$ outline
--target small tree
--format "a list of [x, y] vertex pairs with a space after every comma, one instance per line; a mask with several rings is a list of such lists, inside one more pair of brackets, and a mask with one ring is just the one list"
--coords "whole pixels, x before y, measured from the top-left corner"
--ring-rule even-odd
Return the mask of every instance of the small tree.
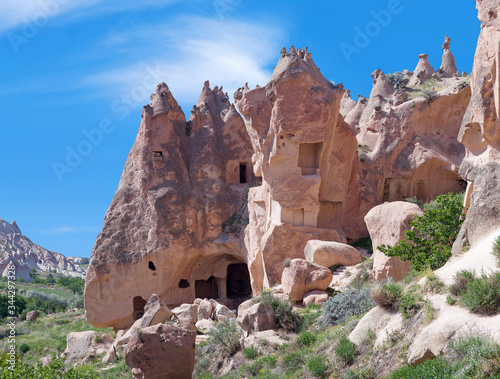
[[404, 77], [403, 73], [399, 71], [395, 72], [395, 73], [386, 75], [387, 81], [393, 88], [398, 89], [402, 89], [406, 88], [409, 82], [409, 79], [405, 78]]
[[402, 260], [411, 261], [412, 265], [415, 270], [420, 270], [428, 266], [434, 270], [443, 266], [449, 258], [451, 254], [451, 248], [457, 236], [463, 221], [462, 217], [463, 205], [463, 195], [450, 193], [449, 194], [438, 196], [435, 201], [427, 205], [424, 215], [420, 216], [415, 216], [413, 221], [409, 222], [413, 228], [405, 233], [405, 238], [393, 247], [386, 245], [379, 246], [378, 249], [389, 256], [399, 256]]

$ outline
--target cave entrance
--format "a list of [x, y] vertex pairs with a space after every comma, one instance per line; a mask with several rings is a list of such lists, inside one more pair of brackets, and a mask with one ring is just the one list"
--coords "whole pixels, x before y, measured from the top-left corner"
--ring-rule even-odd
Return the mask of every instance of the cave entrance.
[[147, 303], [147, 301], [141, 297], [137, 296], [133, 298], [133, 310], [134, 308], [133, 315], [133, 319], [136, 320], [140, 319], [144, 314], [144, 308]]
[[196, 298], [205, 299], [203, 298], [211, 299], [215, 299], [219, 297], [218, 286], [216, 280], [213, 276], [209, 276], [208, 280], [195, 280], [195, 294]]
[[227, 277], [226, 284], [227, 294], [227, 298], [247, 298], [252, 295], [252, 291], [250, 281], [250, 277], [247, 265], [244, 263], [240, 263], [236, 264], [231, 264], [227, 266]]

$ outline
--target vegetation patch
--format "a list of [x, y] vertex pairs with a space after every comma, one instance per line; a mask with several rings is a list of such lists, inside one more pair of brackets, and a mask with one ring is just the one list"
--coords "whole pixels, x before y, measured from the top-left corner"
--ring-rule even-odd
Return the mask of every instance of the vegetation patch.
[[409, 222], [412, 228], [405, 233], [405, 238], [393, 247], [386, 245], [379, 246], [378, 249], [389, 256], [397, 256], [406, 261], [411, 261], [413, 269], [418, 271], [429, 267], [434, 270], [443, 266], [449, 258], [451, 254], [451, 248], [457, 236], [463, 221], [462, 217], [463, 205], [463, 194], [451, 194], [438, 196], [436, 200], [427, 205], [424, 215], [420, 216], [415, 216], [413, 221]]
[[374, 307], [374, 304], [371, 299], [369, 287], [364, 287], [359, 289], [355, 288], [348, 288], [347, 290], [324, 302], [322, 306], [322, 315], [318, 321], [324, 326], [334, 326], [346, 322], [350, 317], [364, 314]]

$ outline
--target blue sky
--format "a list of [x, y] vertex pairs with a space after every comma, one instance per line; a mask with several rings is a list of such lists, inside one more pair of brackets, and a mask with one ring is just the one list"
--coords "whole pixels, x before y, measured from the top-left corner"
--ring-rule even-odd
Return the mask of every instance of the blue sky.
[[165, 81], [187, 115], [196, 101], [206, 79], [213, 85], [223, 85], [230, 95], [247, 81], [250, 86], [265, 85], [283, 46], [307, 47], [325, 77], [350, 89], [355, 100], [358, 94], [368, 96], [371, 87], [370, 73], [379, 67], [386, 73], [416, 67], [418, 53], [428, 53], [430, 63], [437, 69], [440, 65], [445, 33], [452, 38], [451, 48], [459, 69], [470, 73], [480, 26], [474, 1], [389, 0], [385, 1], [317, 1], [308, 6], [305, 1], [217, 0], [141, 0], [2, 0], [0, 7], [0, 111], [1, 128], [0, 149], [0, 217], [10, 222], [15, 219], [24, 233], [40, 246], [71, 256], [89, 256], [107, 209], [117, 188], [124, 164], [139, 127], [142, 106], [147, 103], [158, 82]]

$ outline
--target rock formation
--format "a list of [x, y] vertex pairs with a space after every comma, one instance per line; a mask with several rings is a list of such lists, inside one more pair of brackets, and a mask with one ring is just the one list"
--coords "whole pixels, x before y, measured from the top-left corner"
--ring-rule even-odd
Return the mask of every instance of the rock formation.
[[243, 121], [221, 88], [211, 89], [207, 81], [188, 121], [166, 85], [162, 82], [151, 97], [151, 103], [144, 107], [139, 131], [126, 163], [118, 189], [105, 217], [103, 229], [96, 241], [86, 279], [85, 300], [87, 320], [97, 327], [112, 326], [119, 329], [130, 326], [134, 321], [134, 312], [140, 312], [151, 294], [156, 292], [164, 303], [170, 306], [193, 302], [195, 298], [244, 297], [251, 295], [245, 250], [239, 235], [245, 223], [247, 189], [255, 181], [250, 165], [252, 152]]
[[[337, 253], [346, 255], [339, 262], [355, 263], [362, 257], [344, 244], [368, 235], [363, 218], [372, 207], [385, 201], [402, 200], [413, 195], [425, 201], [445, 192], [463, 189], [464, 185], [456, 172], [465, 150], [456, 140], [460, 123], [470, 96], [470, 90], [448, 85], [433, 102], [422, 97], [409, 101], [407, 91], [393, 89], [382, 70], [373, 71], [373, 88], [369, 98], [353, 101], [341, 85], [335, 86], [323, 77], [308, 51], [293, 48], [283, 51], [267, 85], [251, 89], [246, 85], [234, 93], [236, 109], [222, 90], [206, 83], [188, 122], [165, 83], [160, 84], [149, 105], [144, 107], [139, 131], [126, 163], [120, 183], [94, 247], [86, 281], [85, 300], [88, 321], [98, 327], [128, 328], [142, 312], [147, 299], [154, 292], [170, 309], [198, 298], [214, 299], [234, 310], [244, 298], [282, 280], [283, 264], [286, 259], [304, 259], [307, 241], [334, 242]], [[426, 56], [422, 56], [415, 73], [405, 72], [405, 77], [423, 77], [431, 72]]]
[[16, 279], [21, 278], [28, 282], [33, 279], [29, 276], [32, 267], [37, 270], [49, 272], [54, 271], [64, 276], [85, 278], [86, 270], [70, 258], [58, 253], [47, 250], [40, 246], [35, 244], [27, 237], [23, 235], [15, 220], [11, 224], [0, 218], [0, 276], [8, 276], [8, 266], [14, 265]]
[[283, 261], [287, 258], [304, 258], [303, 251], [308, 240], [314, 239], [345, 242], [347, 238], [355, 240], [364, 234], [364, 226], [359, 214], [363, 212], [360, 196], [360, 186], [357, 173], [358, 165], [355, 136], [339, 113], [343, 91], [341, 86], [336, 87], [326, 80], [314, 63], [308, 50], [296, 49], [292, 46], [288, 53], [284, 48], [278, 63], [267, 85], [250, 90], [246, 85], [235, 93], [236, 105], [244, 118], [254, 151], [252, 162], [255, 175], [263, 180], [261, 186], [250, 188], [248, 202], [250, 223], [246, 230], [245, 240], [254, 293], [269, 284], [280, 282]]
[[389, 257], [376, 248], [384, 244], [393, 246], [405, 237], [405, 232], [410, 229], [410, 221], [412, 221], [415, 215], [421, 216], [424, 212], [415, 204], [407, 202], [396, 201], [394, 202], [381, 204], [371, 209], [365, 217], [365, 221], [372, 240], [374, 261], [373, 266], [373, 276], [378, 281], [390, 278], [396, 281], [402, 280], [407, 273], [411, 270], [411, 263], [406, 261], [401, 261], [399, 257]]
[[[342, 109], [352, 108], [345, 118], [356, 134], [360, 159], [360, 171], [370, 197], [370, 202], [375, 205], [388, 201], [403, 200], [410, 197], [416, 197], [423, 201], [429, 201], [438, 195], [453, 191], [460, 192], [464, 190], [466, 184], [458, 174], [458, 167], [465, 154], [464, 148], [457, 140], [461, 122], [470, 98], [470, 90], [469, 86], [458, 87], [455, 79], [443, 79], [442, 84], [445, 88], [427, 98], [421, 96], [408, 101], [408, 92], [402, 89], [394, 90], [388, 83], [385, 75], [378, 70], [371, 74], [375, 81], [369, 99], [361, 98], [353, 108], [351, 100], [342, 99]], [[421, 56], [419, 65], [414, 73], [407, 72], [405, 76], [412, 78], [420, 72], [428, 72], [426, 57]]]
[[497, 1], [487, 0], [476, 2], [481, 23], [481, 31], [478, 42], [471, 79], [471, 85], [472, 95], [460, 129], [459, 140], [466, 148], [466, 153], [459, 171], [462, 177], [467, 180], [468, 184], [466, 195], [467, 216], [453, 248], [453, 253], [458, 253], [466, 240], [472, 245], [480, 242], [482, 238], [500, 227], [499, 217], [500, 209], [500, 133], [499, 125], [500, 121], [500, 76], [499, 72], [500, 62], [500, 20], [496, 17], [500, 10], [500, 6]]
[[455, 64], [455, 60], [453, 55], [450, 50], [450, 46], [451, 38], [445, 35], [445, 41], [443, 44], [443, 51], [442, 64], [440, 70], [439, 70], [443, 76], [448, 77], [459, 76], [458, 70]]

